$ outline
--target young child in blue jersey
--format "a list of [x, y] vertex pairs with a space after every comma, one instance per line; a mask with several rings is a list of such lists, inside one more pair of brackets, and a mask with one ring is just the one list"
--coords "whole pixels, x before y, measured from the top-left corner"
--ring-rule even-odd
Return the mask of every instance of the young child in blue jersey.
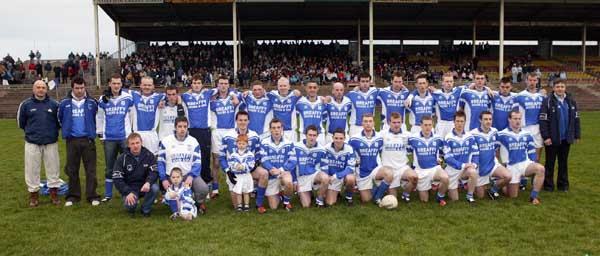
[[173, 168], [170, 173], [170, 177], [169, 177], [171, 184], [166, 191], [165, 200], [169, 206], [172, 212], [170, 219], [174, 220], [180, 217], [185, 220], [189, 221], [197, 217], [197, 210], [192, 197], [192, 192], [191, 188], [187, 186], [183, 183], [182, 170], [178, 168]]
[[[233, 204], [238, 212], [249, 211], [250, 192], [253, 192], [253, 180], [250, 171], [254, 168], [255, 162], [255, 156], [253, 152], [248, 149], [249, 140], [247, 134], [239, 134], [236, 140], [237, 151], [229, 155], [227, 160], [229, 167], [226, 171], [230, 177], [227, 181], [230, 191], [232, 191], [234, 195], [231, 199]], [[235, 174], [235, 176], [230, 176], [229, 173]]]

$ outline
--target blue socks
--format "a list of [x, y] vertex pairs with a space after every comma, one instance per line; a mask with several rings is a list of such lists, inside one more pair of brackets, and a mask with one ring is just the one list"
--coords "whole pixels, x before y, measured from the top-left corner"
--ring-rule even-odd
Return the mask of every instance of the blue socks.
[[177, 206], [177, 201], [175, 200], [167, 200], [167, 201], [172, 212], [172, 213], [176, 213], [179, 212], [178, 205]]
[[212, 185], [212, 190], [215, 191], [215, 190], [218, 191], [219, 189], [219, 183], [215, 182], [213, 182]]
[[374, 199], [374, 200], [378, 200], [382, 198], [385, 193], [388, 189], [389, 188], [389, 184], [388, 184], [384, 181], [382, 181], [379, 187], [375, 190]]
[[105, 179], [105, 197], [112, 198], [112, 191], [113, 183], [112, 179]]
[[281, 196], [283, 197], [283, 204], [285, 205], [290, 203], [290, 197], [286, 195]]
[[257, 186], [256, 202], [256, 206], [258, 207], [262, 207], [263, 205], [264, 198], [266, 190], [267, 189], [259, 186]]
[[346, 192], [345, 197], [347, 199], [352, 199], [353, 197], [353, 193], [351, 192]]
[[532, 189], [530, 197], [530, 198], [534, 199], [532, 198], [538, 198], [538, 191], [533, 191]]

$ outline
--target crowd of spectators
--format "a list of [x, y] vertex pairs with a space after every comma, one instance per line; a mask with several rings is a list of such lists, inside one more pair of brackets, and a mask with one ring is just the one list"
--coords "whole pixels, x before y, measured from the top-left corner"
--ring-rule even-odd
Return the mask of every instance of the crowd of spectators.
[[11, 84], [27, 83], [37, 79], [47, 79], [51, 76], [57, 84], [66, 83], [71, 79], [77, 75], [82, 76], [88, 72], [94, 73], [94, 56], [90, 53], [87, 54], [83, 53], [80, 54], [71, 52], [67, 57], [67, 61], [61, 62], [53, 61], [52, 63], [48, 60], [42, 60], [42, 54], [38, 51], [34, 52], [32, 49], [29, 54], [29, 61], [23, 61], [18, 57], [16, 61], [9, 53], [0, 61], [0, 77], [4, 85]]

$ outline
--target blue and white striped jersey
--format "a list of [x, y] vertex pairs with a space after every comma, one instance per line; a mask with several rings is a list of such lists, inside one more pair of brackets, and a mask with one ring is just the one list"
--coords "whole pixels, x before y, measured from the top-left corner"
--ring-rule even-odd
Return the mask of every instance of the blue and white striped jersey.
[[[235, 174], [239, 174], [250, 173], [253, 169], [255, 165], [255, 155], [247, 149], [240, 153], [238, 149], [227, 157], [227, 161], [230, 172], [231, 170]], [[238, 170], [236, 166], [239, 164], [243, 166], [243, 170]]]
[[273, 119], [272, 105], [271, 101], [265, 96], [259, 99], [255, 98], [252, 94], [248, 94], [247, 96], [242, 99], [243, 100], [241, 104], [240, 109], [248, 111], [249, 117], [249, 124], [248, 128], [253, 131], [260, 135], [268, 132], [269, 128], [269, 121]]
[[443, 139], [439, 137], [434, 134], [427, 138], [424, 137], [422, 131], [417, 134], [411, 134], [408, 140], [408, 145], [410, 145], [410, 150], [408, 151], [413, 153], [413, 164], [416, 168], [423, 169], [427, 169], [432, 168], [438, 165], [438, 159], [442, 153], [443, 147]]
[[379, 156], [383, 148], [383, 138], [379, 134], [374, 131], [372, 137], [365, 137], [364, 129], [359, 136], [355, 136], [350, 138], [349, 143], [353, 148], [360, 162], [357, 175], [361, 178], [365, 177], [370, 175], [375, 168], [380, 165], [381, 161]]
[[486, 133], [480, 128], [473, 129], [470, 133], [474, 138], [479, 150], [479, 176], [485, 176], [491, 173], [494, 167], [498, 161], [496, 158], [496, 149], [500, 146], [496, 143], [498, 130], [492, 127], [491, 127], [489, 131]]
[[295, 163], [296, 161], [296, 167], [292, 174], [294, 181], [296, 181], [298, 176], [302, 176], [311, 175], [317, 171], [321, 171], [328, 174], [328, 163], [327, 154], [325, 150], [322, 146], [317, 143], [313, 146], [309, 148], [306, 144], [306, 140], [302, 140], [304, 141], [294, 143], [294, 151], [292, 154], [292, 158]]
[[178, 140], [174, 134], [164, 138], [164, 139], [160, 141], [159, 146], [158, 161], [159, 177], [161, 181], [167, 180], [171, 170], [176, 167], [181, 168], [183, 176], [190, 175], [193, 177], [199, 177], [201, 168], [201, 150], [198, 142], [194, 137], [187, 135], [183, 141]]
[[209, 105], [210, 99], [215, 92], [216, 94], [216, 89], [204, 89], [198, 93], [192, 92], [186, 92], [181, 95], [183, 106], [184, 106], [186, 115], [189, 121], [189, 128], [209, 128], [210, 120], [209, 109]]
[[161, 100], [163, 100], [165, 96], [163, 93], [157, 93], [153, 92], [150, 96], [145, 96], [139, 92], [135, 91], [131, 91], [133, 95], [133, 100], [136, 112], [135, 118], [133, 121], [133, 131], [152, 131], [156, 132], [159, 122], [159, 115], [158, 106]]
[[502, 130], [508, 128], [508, 119], [510, 111], [518, 108], [518, 106], [514, 100], [516, 94], [511, 92], [508, 96], [504, 96], [496, 92], [495, 91], [492, 101], [492, 105], [493, 121], [492, 126], [498, 130]]
[[524, 90], [515, 96], [514, 100], [518, 107], [518, 108], [522, 115], [522, 127], [539, 124], [539, 114], [541, 107], [543, 99], [546, 97], [539, 92], [532, 93], [526, 90]]
[[333, 134], [334, 131], [339, 128], [344, 129], [342, 130], [347, 131], [348, 121], [348, 116], [350, 115], [352, 107], [352, 103], [348, 97], [344, 96], [341, 102], [338, 102], [334, 99], [326, 105], [326, 112], [327, 116], [326, 121], [326, 125], [327, 133]]
[[379, 89], [371, 86], [367, 92], [356, 91], [352, 91], [348, 92], [346, 96], [351, 100], [352, 105], [350, 117], [350, 125], [362, 126], [362, 117], [365, 113], [369, 113], [374, 115]]
[[[237, 129], [226, 132], [222, 139], [222, 146], [219, 155], [219, 163], [223, 172], [229, 166], [228, 159], [231, 154], [238, 151], [237, 144], [237, 138], [240, 133], [238, 129]], [[251, 152], [257, 159], [259, 158], [260, 144], [260, 139], [258, 135], [253, 131], [249, 130], [246, 134], [249, 140], [247, 150]]]
[[492, 102], [486, 89], [480, 91], [473, 89], [464, 89], [461, 95], [460, 94], [459, 108], [463, 109], [466, 115], [465, 130], [471, 130], [476, 128], [480, 126], [479, 116], [481, 112], [486, 111], [490, 111]]
[[301, 134], [305, 134], [306, 128], [311, 125], [315, 125], [318, 129], [318, 133], [321, 134], [323, 129], [322, 126], [326, 119], [326, 106], [322, 102], [321, 96], [317, 96], [317, 98], [314, 102], [310, 102], [307, 97], [302, 97], [297, 103], [295, 107], [297, 113], [299, 117], [299, 126]]
[[353, 148], [345, 142], [341, 150], [337, 151], [332, 143], [328, 145], [326, 149], [327, 153], [328, 167], [328, 174], [331, 176], [335, 175], [337, 179], [343, 179], [346, 175], [354, 173], [356, 166], [356, 154]]
[[500, 149], [500, 157], [503, 163], [507, 163], [508, 165], [512, 165], [520, 163], [528, 160], [536, 162], [535, 144], [532, 135], [527, 131], [522, 129], [516, 132], [510, 129], [510, 127], [497, 133], [497, 143]]
[[98, 112], [96, 116], [96, 133], [102, 136], [102, 139], [107, 140], [125, 140], [132, 130], [132, 119], [135, 119], [134, 115], [136, 114], [132, 96], [122, 90], [118, 96], [114, 96], [105, 103], [104, 100], [104, 95], [100, 97], [98, 107]]
[[457, 134], [453, 128], [452, 133], [448, 133], [444, 140], [444, 150], [443, 148], [445, 162], [451, 167], [457, 170], [462, 170], [465, 164], [469, 163], [474, 164], [476, 168], [479, 164], [479, 150], [477, 142], [476, 143], [475, 138], [468, 133], [464, 132], [464, 130], [462, 134]]
[[[271, 136], [269, 136], [261, 140], [260, 153], [260, 160], [263, 168], [264, 168], [268, 171], [274, 168], [280, 168], [286, 171], [292, 172], [295, 170], [296, 164], [292, 156], [294, 152], [294, 146], [292, 142], [286, 140], [282, 137], [279, 143], [275, 143], [275, 142]], [[268, 179], [273, 179], [277, 177], [275, 177], [270, 175]]]
[[[295, 130], [297, 127], [297, 123], [295, 110], [295, 106], [300, 97], [293, 95], [291, 91], [287, 96], [281, 96], [277, 90], [273, 90], [267, 94], [267, 96], [271, 102], [273, 110], [273, 118], [276, 118], [282, 121], [283, 127], [285, 131]], [[272, 120], [268, 120], [269, 123]]]

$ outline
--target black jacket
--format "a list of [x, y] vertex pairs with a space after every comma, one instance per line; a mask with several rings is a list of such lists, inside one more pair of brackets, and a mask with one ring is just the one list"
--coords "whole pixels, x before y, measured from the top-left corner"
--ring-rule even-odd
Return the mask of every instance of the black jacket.
[[142, 147], [138, 162], [129, 150], [117, 157], [113, 171], [113, 182], [122, 195], [126, 195], [132, 192], [139, 192], [140, 188], [147, 182], [152, 185], [156, 182], [158, 175], [158, 170], [156, 158], [151, 152], [144, 147]]
[[[559, 127], [559, 120], [558, 100], [552, 92], [550, 95], [543, 100], [540, 112], [539, 119], [540, 131], [541, 135], [544, 140], [550, 138], [553, 145], [560, 145], [561, 141]], [[565, 99], [569, 107], [569, 118], [567, 136], [567, 143], [572, 144], [577, 139], [581, 139], [580, 126], [580, 120], [577, 105], [572, 95], [567, 93]]]
[[17, 114], [17, 119], [19, 127], [25, 131], [25, 140], [30, 143], [40, 145], [52, 144], [58, 141], [58, 131], [60, 126], [57, 114], [58, 113], [59, 103], [52, 99], [47, 94], [44, 99], [40, 101], [33, 96], [23, 101], [20, 105]]

